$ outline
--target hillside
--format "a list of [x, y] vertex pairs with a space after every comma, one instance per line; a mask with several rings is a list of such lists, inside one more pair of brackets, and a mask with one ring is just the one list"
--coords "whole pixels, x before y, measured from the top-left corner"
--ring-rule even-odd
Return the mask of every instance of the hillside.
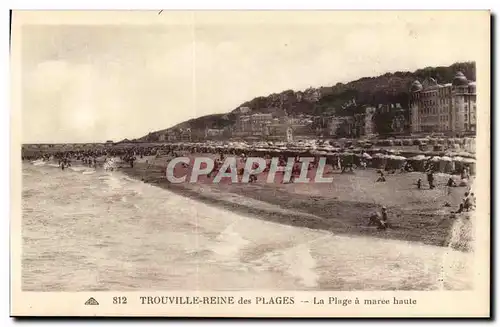
[[[296, 116], [301, 114], [312, 115], [330, 114], [343, 115], [350, 115], [363, 105], [373, 105], [393, 103], [401, 103], [404, 107], [408, 102], [408, 91], [411, 83], [416, 79], [422, 81], [426, 78], [433, 77], [440, 83], [450, 83], [457, 71], [462, 71], [469, 80], [476, 80], [476, 70], [474, 62], [460, 62], [448, 66], [428, 67], [412, 72], [399, 72], [389, 73], [376, 77], [364, 77], [346, 84], [338, 83], [333, 86], [326, 86], [299, 91], [289, 90], [264, 96], [257, 97], [241, 104], [237, 108], [226, 114], [214, 114], [192, 119], [162, 131], [153, 132], [153, 134], [164, 132], [170, 129], [181, 128], [190, 128], [194, 130], [203, 130], [207, 127], [212, 128], [221, 128], [234, 124], [239, 112], [239, 107], [248, 107], [252, 113], [263, 112], [268, 112], [270, 108], [276, 108], [281, 107], [287, 111], [289, 115]], [[354, 99], [357, 105], [343, 111], [341, 106]]]

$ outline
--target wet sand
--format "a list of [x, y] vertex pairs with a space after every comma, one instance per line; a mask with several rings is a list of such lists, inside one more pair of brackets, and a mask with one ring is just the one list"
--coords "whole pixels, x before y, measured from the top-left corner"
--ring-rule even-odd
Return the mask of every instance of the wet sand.
[[[129, 176], [211, 205], [264, 220], [288, 225], [328, 231], [341, 235], [357, 235], [416, 242], [439, 246], [448, 246], [456, 232], [452, 232], [455, 221], [460, 220], [461, 239], [453, 241], [455, 247], [461, 250], [469, 250], [471, 221], [462, 215], [454, 219], [450, 212], [456, 210], [467, 187], [452, 188], [449, 195], [444, 186], [448, 176], [439, 174], [435, 176], [437, 188], [431, 191], [424, 182], [424, 189], [418, 190], [414, 184], [419, 177], [425, 181], [425, 175], [421, 173], [410, 173], [387, 175], [387, 183], [375, 183], [377, 175], [374, 169], [358, 170], [354, 174], [331, 171], [325, 174], [333, 177], [334, 182], [325, 184], [286, 184], [276, 183], [268, 184], [259, 176], [260, 180], [253, 184], [233, 183], [224, 180], [219, 184], [214, 184], [207, 180], [197, 183], [170, 184], [165, 177], [166, 162], [155, 160], [154, 165], [146, 164], [145, 158], [137, 163], [134, 168], [124, 167], [119, 169]], [[383, 231], [367, 226], [368, 218], [374, 211], [380, 211], [381, 206], [386, 206], [389, 214], [390, 229]]]

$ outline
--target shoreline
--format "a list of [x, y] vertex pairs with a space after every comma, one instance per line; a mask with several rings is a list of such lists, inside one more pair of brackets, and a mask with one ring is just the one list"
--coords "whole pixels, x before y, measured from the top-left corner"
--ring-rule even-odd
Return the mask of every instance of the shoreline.
[[[134, 168], [125, 167], [118, 170], [130, 177], [171, 191], [177, 194], [197, 200], [206, 204], [263, 220], [281, 224], [312, 229], [329, 231], [335, 234], [344, 235], [352, 235], [413, 242], [442, 247], [449, 246], [461, 251], [470, 251], [470, 237], [463, 240], [452, 239], [456, 233], [456, 226], [458, 221], [461, 230], [460, 235], [470, 235], [471, 223], [469, 219], [465, 219], [462, 215], [452, 218], [450, 213], [437, 208], [427, 208], [418, 212], [395, 205], [388, 204], [389, 220], [393, 227], [387, 230], [379, 230], [367, 226], [368, 216], [380, 208], [380, 204], [372, 202], [351, 201], [333, 196], [318, 195], [306, 192], [303, 194], [291, 191], [281, 185], [251, 184], [234, 184], [230, 185], [212, 184], [170, 184], [163, 175], [164, 171], [160, 164], [147, 166], [143, 163], [137, 163]], [[455, 208], [456, 203], [451, 203], [451, 208]], [[294, 185], [286, 186], [293, 189]]]

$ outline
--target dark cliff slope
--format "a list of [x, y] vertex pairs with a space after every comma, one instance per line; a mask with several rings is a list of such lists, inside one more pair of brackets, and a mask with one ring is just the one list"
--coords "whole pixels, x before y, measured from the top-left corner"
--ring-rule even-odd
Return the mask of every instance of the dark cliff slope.
[[[346, 110], [341, 109], [344, 104], [354, 99], [357, 106], [393, 103], [401, 103], [404, 107], [408, 102], [408, 91], [411, 83], [416, 79], [422, 81], [426, 78], [433, 77], [440, 83], [447, 83], [451, 82], [457, 71], [462, 71], [469, 80], [476, 80], [476, 68], [474, 62], [460, 62], [448, 66], [428, 67], [412, 72], [399, 72], [389, 73], [376, 77], [364, 77], [346, 84], [338, 83], [333, 86], [326, 86], [300, 91], [289, 90], [255, 98], [239, 105], [234, 109], [226, 114], [216, 114], [195, 118], [164, 130], [153, 132], [149, 136], [172, 129], [181, 128], [189, 128], [200, 133], [207, 127], [212, 128], [222, 128], [235, 123], [240, 107], [249, 107], [252, 113], [261, 112], [269, 112], [269, 108], [275, 108], [280, 107], [287, 110], [288, 114], [296, 116], [302, 114], [318, 115], [324, 113], [334, 113], [338, 115], [347, 115], [352, 114], [352, 110], [356, 110], [356, 106]], [[144, 136], [141, 140], [148, 137]]]

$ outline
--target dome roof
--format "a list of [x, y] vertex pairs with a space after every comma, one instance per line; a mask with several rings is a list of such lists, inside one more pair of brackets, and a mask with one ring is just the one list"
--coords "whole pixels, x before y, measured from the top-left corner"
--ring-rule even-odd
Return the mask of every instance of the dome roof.
[[410, 88], [410, 91], [413, 92], [417, 92], [422, 90], [423, 88], [422, 84], [417, 80], [415, 80], [412, 84]]
[[452, 83], [453, 86], [467, 86], [469, 82], [468, 81], [464, 74], [462, 72], [458, 71], [455, 76]]
[[429, 77], [424, 81], [423, 86], [425, 89], [429, 89], [430, 90], [435, 89], [441, 87], [437, 82], [435, 78]]

